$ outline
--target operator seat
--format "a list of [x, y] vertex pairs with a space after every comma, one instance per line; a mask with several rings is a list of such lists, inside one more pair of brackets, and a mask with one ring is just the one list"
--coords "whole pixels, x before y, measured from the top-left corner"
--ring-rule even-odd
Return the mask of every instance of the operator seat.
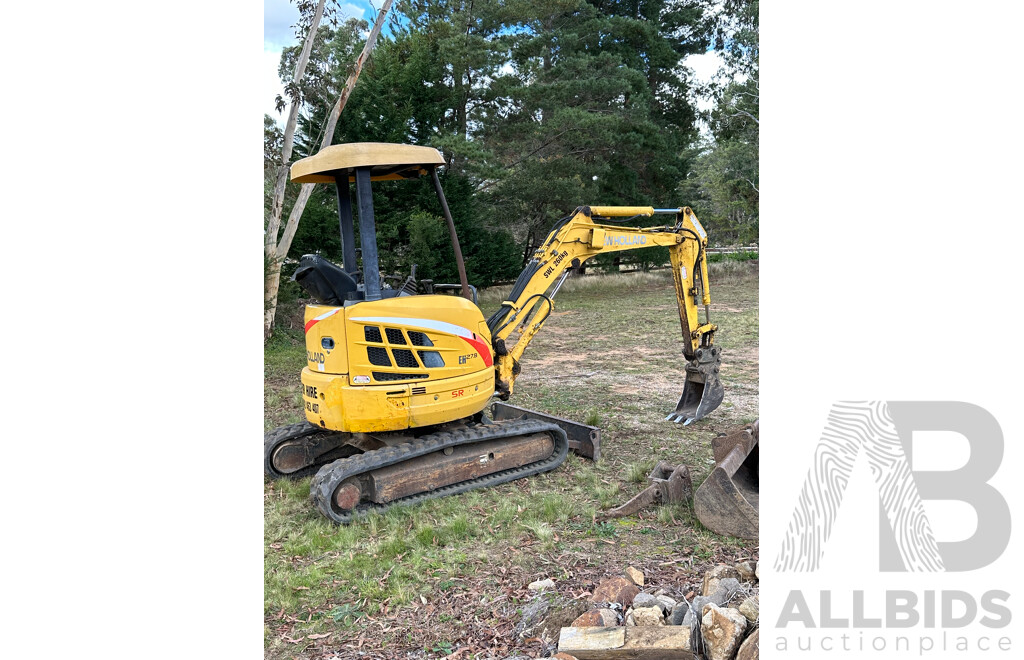
[[316, 254], [308, 254], [302, 256], [293, 278], [309, 295], [322, 304], [337, 306], [342, 306], [350, 293], [357, 290], [356, 280], [348, 273], [336, 265]]

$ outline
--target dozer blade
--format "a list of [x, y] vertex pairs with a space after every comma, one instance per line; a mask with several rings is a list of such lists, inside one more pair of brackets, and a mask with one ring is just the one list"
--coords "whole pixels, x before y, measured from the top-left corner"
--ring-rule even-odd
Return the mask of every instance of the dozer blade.
[[591, 459], [596, 462], [600, 460], [600, 441], [601, 429], [551, 415], [518, 407], [504, 402], [497, 401], [492, 404], [491, 416], [494, 421], [498, 421], [514, 419], [534, 419], [555, 424], [561, 428], [567, 435], [570, 451], [580, 456]]
[[666, 416], [667, 420], [687, 425], [702, 418], [719, 406], [724, 399], [724, 390], [719, 377], [719, 370], [721, 362], [720, 348], [715, 347], [697, 349], [694, 360], [686, 364], [686, 377], [682, 394], [675, 410]]
[[759, 422], [755, 420], [753, 424], [727, 435], [713, 439], [712, 444], [716, 465], [713, 471], [696, 492], [694, 498], [694, 509], [698, 518], [706, 527], [719, 534], [754, 540], [758, 539], [759, 527], [759, 483], [758, 434]]

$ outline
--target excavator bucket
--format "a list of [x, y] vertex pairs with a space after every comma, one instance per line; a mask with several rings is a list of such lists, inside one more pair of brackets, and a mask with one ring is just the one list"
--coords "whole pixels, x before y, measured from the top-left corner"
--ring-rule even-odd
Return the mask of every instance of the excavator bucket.
[[697, 516], [704, 525], [718, 534], [756, 540], [759, 532], [759, 465], [758, 452], [759, 420], [744, 428], [711, 440], [716, 464], [714, 470], [696, 492], [694, 498], [694, 509]]
[[721, 356], [719, 347], [699, 348], [695, 354], [695, 359], [687, 363], [684, 389], [675, 410], [666, 416], [667, 420], [687, 425], [702, 418], [719, 406], [724, 398], [724, 390], [719, 377], [719, 370], [721, 362]]

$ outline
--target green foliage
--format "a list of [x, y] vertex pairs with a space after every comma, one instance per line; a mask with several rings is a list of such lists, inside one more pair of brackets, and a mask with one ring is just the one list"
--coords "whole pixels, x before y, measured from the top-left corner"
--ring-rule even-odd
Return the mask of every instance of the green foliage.
[[346, 624], [355, 622], [358, 619], [363, 616], [364, 613], [348, 603], [334, 608], [328, 613], [335, 623], [342, 623]]
[[314, 190], [306, 206], [288, 254], [294, 260], [305, 254], [318, 253], [329, 259], [340, 262], [342, 251], [336, 196], [334, 186], [318, 186]]
[[[297, 98], [311, 114], [307, 116], [300, 115], [295, 145], [296, 156], [302, 157], [318, 151], [322, 135], [322, 117], [334, 103], [343, 88], [351, 66], [364, 45], [369, 25], [366, 21], [350, 18], [344, 22], [329, 21], [321, 24], [314, 39], [304, 77], [297, 85], [289, 84], [286, 88], [287, 103]], [[290, 80], [303, 45], [300, 42], [294, 46], [283, 49], [278, 73], [283, 80]], [[283, 111], [286, 100], [278, 96], [278, 110]]]
[[274, 169], [280, 160], [284, 136], [282, 131], [273, 118], [265, 113], [264, 120], [264, 170]]
[[654, 467], [654, 462], [651, 460], [645, 460], [631, 463], [627, 467], [626, 479], [630, 482], [637, 483], [642, 483], [646, 481], [648, 476]]
[[722, 0], [722, 10], [718, 15], [718, 19], [714, 28], [716, 49], [722, 51], [729, 69], [735, 72], [748, 75], [757, 73], [759, 58], [759, 0]]
[[[682, 57], [705, 49], [708, 39], [702, 11], [698, 7], [683, 11], [666, 2], [588, 2], [569, 0], [545, 3], [526, 1], [510, 5], [506, 17], [510, 32], [503, 41], [508, 47], [511, 71], [495, 79], [496, 108], [484, 112], [482, 137], [490, 154], [478, 175], [491, 177], [481, 191], [502, 222], [518, 228], [518, 238], [528, 245], [539, 243], [555, 220], [581, 204], [667, 204], [687, 168], [682, 148], [695, 134], [695, 114], [687, 98], [688, 85], [679, 72]], [[656, 252], [621, 257], [644, 266], [662, 261], [663, 254]], [[677, 37], [683, 30], [690, 35], [685, 40]]]
[[759, 257], [759, 253], [754, 251], [739, 251], [741, 252], [723, 253], [719, 253], [709, 254], [707, 258], [709, 263], [714, 263], [731, 261], [738, 262], [757, 260]]
[[710, 137], [690, 150], [695, 162], [693, 169], [680, 185], [680, 196], [687, 199], [708, 231], [714, 244], [757, 242], [758, 237], [759, 199], [758, 136], [759, 122], [758, 1], [754, 0], [725, 0], [725, 10], [720, 16], [716, 39], [725, 54], [726, 69], [709, 91], [717, 103], [705, 118], [710, 128]]
[[442, 640], [435, 643], [428, 651], [435, 653], [442, 654], [445, 656], [451, 655], [453, 652], [455, 647], [452, 643], [446, 640]]
[[[374, 204], [381, 269], [388, 274], [408, 275], [413, 264], [417, 265], [417, 279], [432, 279], [437, 283], [457, 283], [459, 279], [449, 232], [433, 187], [427, 179], [417, 182], [384, 182], [375, 186]], [[472, 192], [472, 184], [464, 175], [449, 172], [440, 177], [457, 232], [469, 282], [479, 287], [489, 286], [497, 281], [514, 279], [520, 268], [517, 249], [507, 231], [484, 224], [485, 216]]]
[[[581, 204], [691, 205], [716, 241], [754, 241], [757, 237], [757, 0], [726, 0], [724, 12], [711, 12], [704, 0], [504, 0], [406, 0], [395, 4], [390, 31], [381, 36], [337, 123], [332, 142], [397, 142], [440, 148], [448, 165], [440, 176], [458, 233], [470, 283], [481, 287], [512, 280], [555, 221]], [[416, 263], [418, 278], [451, 284], [459, 280], [447, 228], [429, 180], [375, 184], [374, 205], [382, 272], [404, 278]], [[362, 45], [368, 23], [352, 19], [325, 21], [316, 35], [305, 80], [285, 92], [302, 102], [294, 158], [317, 151], [328, 114]], [[288, 256], [292, 259], [315, 251], [337, 262], [341, 251], [333, 186], [318, 186], [308, 203]], [[681, 62], [713, 45], [725, 53], [731, 76], [710, 89], [719, 105], [704, 118], [712, 137], [700, 143], [693, 87]], [[592, 264], [600, 269], [648, 269], [668, 263], [668, 248], [652, 247], [599, 256]], [[265, 118], [265, 165], [270, 164], [281, 131]], [[292, 70], [299, 45], [284, 51], [280, 68], [283, 75]], [[289, 183], [284, 208], [286, 217], [299, 186]], [[264, 189], [272, 190], [273, 176], [267, 176]]]
[[281, 157], [281, 151], [283, 143], [283, 132], [271, 116], [265, 114], [264, 119], [264, 216], [265, 228], [271, 217], [272, 211], [273, 192], [276, 184], [278, 169]]
[[654, 246], [632, 250], [600, 254], [588, 261], [588, 264], [607, 272], [618, 272], [622, 270], [638, 270], [646, 272], [653, 268], [668, 264], [670, 259], [669, 248], [660, 246]]
[[430, 278], [451, 279], [443, 277], [451, 270], [447, 267], [452, 263], [452, 251], [446, 236], [447, 230], [444, 220], [438, 216], [421, 211], [417, 211], [410, 216], [408, 228], [409, 242], [408, 241], [409, 258], [412, 262], [418, 264], [421, 277]]

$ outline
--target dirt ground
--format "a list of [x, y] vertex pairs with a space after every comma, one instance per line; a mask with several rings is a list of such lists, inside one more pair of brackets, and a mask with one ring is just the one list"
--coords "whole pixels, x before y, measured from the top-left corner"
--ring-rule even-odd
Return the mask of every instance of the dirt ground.
[[[601, 579], [632, 565], [646, 572], [649, 581], [680, 597], [698, 586], [704, 570], [717, 563], [758, 559], [758, 543], [717, 536], [699, 524], [690, 505], [656, 507], [617, 521], [599, 522], [599, 512], [621, 504], [645, 487], [646, 472], [658, 460], [689, 465], [696, 488], [713, 466], [709, 440], [758, 417], [758, 285], [755, 264], [713, 279], [711, 320], [719, 326], [716, 342], [723, 350], [724, 403], [709, 416], [685, 428], [663, 420], [681, 395], [683, 367], [679, 321], [670, 277], [610, 278], [600, 286], [565, 287], [556, 300], [556, 310], [526, 352], [511, 404], [581, 421], [597, 418], [602, 429], [602, 459], [597, 465], [573, 455], [556, 471], [483, 491], [437, 500], [338, 528], [323, 520], [308, 501], [308, 478], [294, 482], [265, 482], [265, 645], [267, 658], [475, 658], [540, 657], [551, 650], [539, 640], [517, 640], [512, 631], [531, 595], [525, 586], [536, 579], [553, 578], [559, 595], [584, 599]], [[267, 351], [265, 400], [267, 428], [299, 420], [298, 372], [304, 364], [300, 333], [276, 339]]]

